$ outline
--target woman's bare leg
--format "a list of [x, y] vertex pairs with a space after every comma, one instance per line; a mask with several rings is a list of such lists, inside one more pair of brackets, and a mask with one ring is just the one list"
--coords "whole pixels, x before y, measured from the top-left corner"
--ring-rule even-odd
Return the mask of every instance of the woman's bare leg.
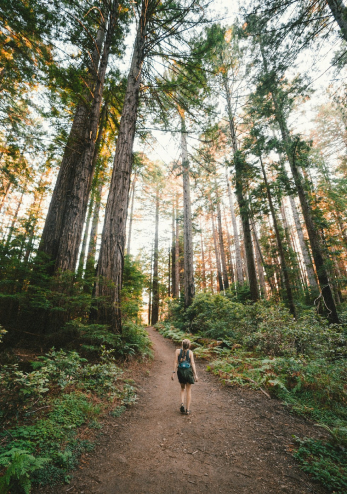
[[186, 408], [188, 410], [190, 410], [191, 396], [191, 384], [186, 384], [186, 399], [187, 403], [185, 404], [187, 405]]
[[185, 384], [181, 384], [180, 394], [181, 398], [181, 404], [184, 404], [184, 398], [185, 386], [186, 386]]

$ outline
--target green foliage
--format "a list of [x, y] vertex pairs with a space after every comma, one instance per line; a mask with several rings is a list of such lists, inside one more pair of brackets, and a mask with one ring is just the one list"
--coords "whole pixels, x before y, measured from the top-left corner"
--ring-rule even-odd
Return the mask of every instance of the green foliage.
[[16, 485], [22, 488], [25, 494], [30, 494], [31, 484], [30, 476], [38, 470], [43, 468], [50, 460], [46, 458], [36, 458], [25, 450], [14, 447], [4, 453], [0, 454], [0, 468], [5, 468], [6, 470], [4, 475], [0, 479], [0, 492], [3, 494], [7, 494], [12, 487]]
[[[198, 294], [191, 307], [185, 311], [179, 303], [175, 302], [170, 306], [169, 321], [156, 325], [160, 333], [178, 343], [185, 338], [191, 339], [196, 357], [210, 359], [208, 369], [217, 375], [226, 384], [233, 386], [244, 386], [265, 391], [271, 395], [280, 398], [290, 410], [313, 420], [329, 432], [332, 438], [328, 443], [304, 439], [295, 455], [305, 470], [331, 490], [342, 493], [346, 490], [347, 402], [347, 367], [346, 363], [347, 347], [347, 332], [345, 326], [328, 324], [312, 310], [303, 311], [296, 321], [284, 306], [263, 301], [253, 304], [240, 304], [226, 295]], [[193, 334], [183, 332], [180, 328], [192, 328]]]
[[110, 412], [110, 415], [114, 417], [119, 417], [123, 414], [126, 409], [127, 408], [123, 405], [116, 407], [115, 409]]
[[338, 494], [342, 494], [346, 492], [347, 488], [347, 452], [345, 448], [337, 447], [330, 443], [312, 439], [302, 439], [296, 438], [299, 448], [295, 451], [294, 456], [301, 464], [301, 468], [312, 476], [312, 478], [320, 482], [331, 492]]
[[[93, 447], [92, 442], [79, 439], [79, 428], [100, 429], [98, 418], [109, 403], [120, 403], [113, 411], [115, 417], [127, 407], [135, 403], [137, 399], [134, 381], [122, 378], [123, 371], [118, 367], [114, 356], [116, 349], [102, 346], [98, 361], [89, 362], [75, 351], [52, 350], [33, 363], [34, 371], [26, 372], [19, 369], [17, 364], [3, 366], [0, 372], [0, 417], [6, 425], [0, 434], [3, 453], [0, 457], [0, 466], [1, 480], [8, 490], [14, 481], [29, 491], [31, 482], [43, 484], [53, 484], [68, 481], [68, 472], [75, 467], [81, 454]], [[134, 352], [139, 351], [144, 334], [138, 337], [136, 328], [132, 328], [133, 334], [127, 335], [130, 347]], [[143, 345], [148, 349], [147, 339]]]
[[127, 320], [123, 325], [122, 334], [112, 333], [107, 325], [93, 324], [84, 324], [78, 321], [72, 321], [67, 323], [64, 329], [58, 334], [61, 341], [64, 341], [64, 335], [68, 335], [68, 341], [72, 339], [80, 345], [85, 352], [98, 352], [102, 346], [113, 349], [117, 357], [122, 357], [138, 355], [142, 355], [142, 357], [151, 356], [151, 342], [146, 331], [141, 326]]
[[[116, 336], [111, 334], [106, 325], [90, 324], [89, 315], [95, 308], [100, 309], [103, 305], [107, 305], [107, 301], [100, 298], [94, 298], [92, 294], [96, 276], [84, 276], [82, 272], [61, 272], [49, 277], [50, 264], [43, 254], [38, 254], [34, 260], [24, 263], [21, 257], [24, 246], [15, 237], [11, 251], [0, 243], [0, 262], [2, 266], [0, 273], [0, 300], [1, 322], [5, 325], [10, 325], [21, 330], [47, 335], [47, 333], [54, 334], [56, 345], [60, 336], [63, 347], [76, 337], [76, 332], [85, 333], [87, 338], [93, 336], [94, 343], [86, 343], [91, 345], [98, 343], [116, 345], [120, 344]], [[142, 293], [145, 282], [145, 276], [142, 272], [139, 262], [125, 256], [122, 296], [122, 310], [124, 323], [126, 328], [139, 323], [139, 312], [142, 306]]]
[[122, 313], [124, 318], [128, 322], [138, 323], [138, 314], [142, 305], [142, 293], [145, 286], [145, 276], [142, 271], [139, 261], [132, 260], [130, 256], [125, 256], [124, 261], [123, 283], [122, 292]]
[[[31, 460], [25, 473], [29, 486], [31, 481], [52, 484], [66, 480], [66, 473], [77, 464], [79, 456], [83, 451], [91, 449], [92, 443], [78, 439], [77, 434], [78, 428], [86, 424], [90, 419], [99, 415], [101, 410], [99, 406], [94, 406], [83, 393], [75, 393], [65, 394], [58, 398], [49, 400], [45, 408], [50, 410], [44, 418], [38, 419], [35, 423], [12, 427], [9, 434], [4, 433], [0, 434], [3, 443], [4, 455], [10, 455], [12, 450], [22, 449]], [[3, 463], [4, 471], [4, 477], [12, 476], [12, 466]]]
[[244, 318], [246, 313], [246, 306], [232, 301], [220, 294], [214, 295], [203, 293], [199, 293], [195, 298], [192, 304], [186, 311], [186, 316], [190, 323], [190, 328], [193, 333], [200, 332], [209, 337], [220, 339], [227, 336], [231, 337], [235, 335], [235, 331], [238, 332], [240, 323]]

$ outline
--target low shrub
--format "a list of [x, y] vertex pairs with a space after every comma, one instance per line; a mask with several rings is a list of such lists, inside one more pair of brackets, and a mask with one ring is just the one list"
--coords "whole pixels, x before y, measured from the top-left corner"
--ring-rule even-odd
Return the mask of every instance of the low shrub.
[[303, 470], [311, 475], [312, 478], [318, 481], [323, 485], [331, 492], [338, 494], [344, 494], [347, 490], [347, 452], [345, 448], [342, 448], [330, 443], [312, 439], [302, 439], [296, 438], [296, 441], [299, 446], [294, 453], [294, 457], [299, 461]]
[[93, 437], [93, 430], [100, 428], [98, 418], [105, 408], [115, 405], [122, 410], [136, 402], [136, 392], [133, 380], [123, 379], [123, 372], [117, 364], [114, 356], [115, 350], [102, 345], [100, 359], [96, 362], [89, 362], [75, 351], [52, 350], [47, 354], [38, 358], [33, 364], [33, 369], [30, 373], [20, 370], [17, 364], [3, 366], [0, 372], [0, 417], [3, 425], [0, 435], [2, 450], [0, 457], [1, 493], [6, 493], [15, 486], [21, 486], [25, 492], [29, 492], [31, 483], [51, 484], [69, 481], [68, 472], [75, 467], [81, 454], [92, 449], [93, 445], [92, 440], [82, 440], [79, 436], [80, 428], [90, 428], [89, 437]]

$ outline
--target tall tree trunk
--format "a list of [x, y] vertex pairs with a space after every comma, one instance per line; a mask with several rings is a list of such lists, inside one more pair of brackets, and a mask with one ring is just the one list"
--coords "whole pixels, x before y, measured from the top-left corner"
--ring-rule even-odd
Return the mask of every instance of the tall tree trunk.
[[255, 253], [256, 263], [260, 288], [260, 292], [263, 298], [266, 298], [266, 287], [262, 260], [261, 258], [259, 244], [256, 231], [254, 222], [252, 220], [252, 233]]
[[250, 226], [250, 217], [248, 203], [243, 191], [243, 163], [238, 154], [234, 156], [235, 161], [236, 177], [236, 193], [240, 210], [240, 214], [242, 222], [244, 237], [244, 245], [245, 249], [248, 278], [250, 289], [251, 299], [256, 302], [259, 298], [258, 283], [256, 273], [254, 256]]
[[5, 202], [8, 196], [11, 187], [11, 183], [10, 179], [6, 185], [6, 186], [2, 195], [0, 206], [0, 212], [1, 212]]
[[265, 169], [260, 151], [259, 153], [259, 158], [266, 190], [268, 200], [271, 214], [272, 216], [275, 232], [278, 250], [280, 258], [285, 287], [288, 301], [289, 309], [293, 316], [296, 317], [296, 311], [289, 278], [289, 271], [283, 247], [282, 241], [279, 230], [276, 214], [269, 185], [268, 182]]
[[224, 212], [224, 222], [227, 235], [227, 239], [228, 247], [227, 252], [228, 270], [231, 281], [231, 284], [235, 282], [234, 272], [232, 260], [232, 245], [228, 224], [227, 215], [225, 209]]
[[[38, 221], [37, 215], [31, 226], [29, 234], [29, 238], [25, 252], [23, 259], [25, 265], [28, 261], [30, 256], [33, 251], [33, 247], [34, 241], [35, 231]], [[43, 200], [44, 195], [43, 191], [40, 196], [39, 202], [38, 204], [37, 211], [38, 213], [41, 209], [41, 205]]]
[[223, 274], [223, 285], [225, 290], [229, 289], [229, 284], [227, 272], [227, 266], [225, 252], [224, 241], [223, 237], [222, 224], [221, 211], [219, 199], [217, 201], [217, 211], [218, 231], [219, 241], [221, 258]]
[[223, 285], [222, 270], [220, 260], [220, 256], [217, 239], [217, 235], [215, 227], [214, 216], [213, 211], [211, 214], [212, 226], [212, 228], [214, 244], [216, 261], [217, 272], [218, 286], [220, 293], [224, 289]]
[[149, 289], [149, 293], [148, 312], [148, 323], [149, 327], [151, 325], [152, 305], [152, 291], [153, 271], [153, 249], [152, 251], [150, 261], [150, 274]]
[[21, 207], [24, 195], [24, 190], [23, 190], [19, 199], [18, 204], [17, 202], [17, 207], [13, 216], [9, 230], [8, 236], [7, 237], [5, 246], [5, 250], [7, 250], [10, 244], [15, 226], [18, 216], [20, 208]]
[[345, 41], [346, 43], [347, 41], [347, 8], [344, 4], [342, 0], [327, 0], [327, 2], [335, 20], [339, 26], [341, 30], [341, 34]]
[[135, 190], [137, 177], [136, 174], [135, 174], [132, 185], [132, 192], [131, 207], [130, 212], [129, 227], [128, 236], [127, 251], [127, 255], [130, 255], [131, 238], [132, 228], [133, 216], [134, 206]]
[[298, 211], [293, 196], [289, 196], [289, 199], [296, 229], [299, 242], [300, 248], [303, 258], [308, 280], [309, 286], [314, 290], [318, 289], [318, 287], [315, 274], [310, 257], [307, 246], [304, 239], [304, 235]]
[[273, 282], [271, 278], [271, 273], [269, 273], [268, 266], [266, 262], [265, 261], [261, 248], [258, 236], [257, 237], [254, 220], [253, 219], [251, 220], [252, 224], [252, 230], [254, 233], [254, 237], [257, 260], [259, 258], [264, 271], [269, 286], [271, 290], [272, 295], [276, 294], [276, 289]]
[[[180, 263], [180, 243], [179, 232], [178, 211], [178, 199], [176, 195], [176, 228], [175, 249], [175, 265], [176, 263], [175, 269], [176, 287], [176, 291], [174, 295], [173, 293], [174, 298], [179, 298], [180, 292], [180, 286], [181, 282], [180, 275], [181, 268]], [[181, 292], [182, 290], [182, 284], [181, 286]]]
[[297, 254], [297, 260], [300, 272], [301, 283], [303, 288], [304, 292], [307, 292], [309, 285], [308, 286], [308, 281], [307, 272], [304, 266], [304, 264], [300, 255], [299, 256], [300, 248], [297, 242], [297, 237], [293, 234], [293, 230], [292, 229], [290, 233], [291, 235], [291, 242], [295, 251]]
[[103, 165], [101, 164], [97, 166], [98, 159], [102, 148], [102, 138], [104, 133], [107, 120], [108, 101], [105, 101], [102, 112], [97, 140], [93, 158], [93, 167], [96, 167], [96, 172], [94, 188], [94, 209], [87, 253], [86, 272], [94, 275], [94, 267], [95, 261], [99, 219], [103, 183], [102, 185]]
[[94, 201], [94, 193], [92, 193], [90, 199], [87, 217], [84, 234], [82, 244], [78, 270], [80, 274], [81, 273], [82, 273], [85, 261], [86, 255], [87, 243], [90, 225], [91, 220], [93, 211]]
[[210, 285], [211, 293], [214, 294], [214, 271], [212, 265], [212, 260], [211, 249], [210, 244], [208, 250], [208, 255], [210, 271]]
[[251, 299], [256, 302], [259, 298], [258, 284], [257, 280], [251, 234], [249, 216], [249, 210], [247, 202], [244, 196], [243, 177], [243, 161], [238, 150], [238, 145], [236, 135], [234, 118], [232, 110], [229, 85], [227, 75], [223, 74], [223, 80], [227, 104], [230, 130], [234, 157], [234, 161], [236, 180], [236, 194], [240, 211], [244, 237], [244, 244], [246, 253], [247, 269], [251, 295]]
[[158, 322], [159, 312], [159, 283], [158, 272], [159, 250], [159, 190], [157, 190], [156, 195], [155, 223], [155, 236], [154, 245], [153, 268], [153, 287], [152, 310], [152, 325], [154, 325]]
[[172, 275], [171, 273], [172, 285], [172, 296], [173, 298], [177, 298], [177, 291], [178, 293], [177, 286], [178, 280], [176, 276], [176, 262], [178, 261], [176, 258], [176, 245], [175, 224], [175, 207], [173, 203], [172, 205], [172, 231], [171, 252], [171, 258], [172, 260], [171, 265]]
[[201, 217], [200, 219], [200, 231], [201, 251], [201, 258], [202, 268], [201, 273], [202, 271], [202, 287], [205, 292], [207, 286], [206, 283], [206, 273], [205, 258], [204, 247], [202, 231]]
[[108, 19], [107, 32], [97, 76], [93, 90], [93, 97], [90, 110], [87, 111], [87, 120], [84, 124], [84, 134], [82, 138], [82, 146], [79, 154], [74, 153], [72, 160], [73, 170], [69, 172], [69, 182], [65, 191], [65, 208], [61, 215], [62, 219], [59, 237], [55, 239], [55, 246], [56, 256], [47, 250], [54, 237], [42, 235], [42, 249], [55, 260], [54, 270], [75, 270], [81, 239], [82, 233], [94, 171], [93, 158], [97, 136], [105, 78], [110, 50], [118, 14], [118, 0], [113, 0]]
[[239, 236], [238, 229], [235, 212], [233, 199], [231, 189], [230, 182], [227, 169], [225, 169], [225, 176], [227, 184], [228, 195], [229, 203], [231, 214], [233, 228], [234, 236], [235, 253], [236, 271], [236, 279], [237, 283], [242, 284], [244, 281], [242, 270], [242, 266], [241, 251]]
[[168, 251], [168, 297], [171, 297], [171, 248], [169, 248]]
[[190, 189], [189, 166], [186, 136], [185, 120], [183, 116], [181, 116], [181, 137], [182, 159], [183, 181], [183, 195], [184, 217], [184, 304], [186, 308], [190, 306], [193, 301], [195, 294], [193, 256], [192, 222], [191, 209]]
[[[122, 327], [121, 310], [121, 294], [124, 260], [125, 236], [126, 222], [128, 206], [130, 177], [132, 169], [132, 151], [136, 125], [141, 75], [145, 51], [146, 29], [148, 19], [146, 16], [147, 4], [143, 2], [141, 15], [133, 52], [131, 67], [129, 72], [125, 97], [115, 155], [109, 194], [105, 212], [105, 218], [98, 265], [98, 278], [107, 281], [104, 283], [98, 282], [96, 288], [96, 296], [106, 296], [110, 302], [108, 307], [99, 308], [98, 313], [99, 320], [106, 324], [110, 324], [111, 328], [114, 332], [121, 332]], [[109, 281], [113, 282], [113, 287], [109, 287]]]
[[94, 272], [94, 267], [95, 261], [96, 249], [98, 230], [99, 218], [101, 202], [102, 190], [102, 183], [100, 182], [97, 189], [95, 196], [95, 202], [92, 220], [92, 224], [91, 229], [88, 249], [87, 256], [87, 265], [86, 270], [89, 272]]

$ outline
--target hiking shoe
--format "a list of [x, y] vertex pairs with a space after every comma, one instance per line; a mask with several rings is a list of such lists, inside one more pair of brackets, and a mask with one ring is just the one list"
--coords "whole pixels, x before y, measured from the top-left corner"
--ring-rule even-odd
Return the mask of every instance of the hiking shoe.
[[185, 412], [186, 415], [190, 415], [191, 413], [191, 411], [187, 409]]
[[186, 413], [185, 412], [184, 404], [182, 403], [180, 408], [180, 412], [182, 413]]

